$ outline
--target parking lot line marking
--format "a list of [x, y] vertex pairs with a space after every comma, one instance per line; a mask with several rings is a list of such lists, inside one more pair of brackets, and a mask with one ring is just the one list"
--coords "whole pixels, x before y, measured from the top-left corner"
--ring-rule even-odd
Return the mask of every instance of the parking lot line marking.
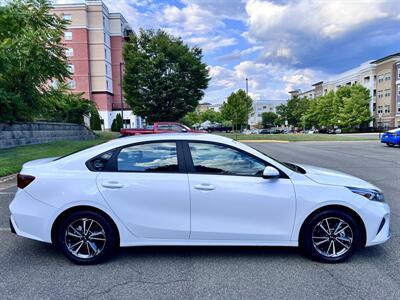
[[266, 142], [275, 143], [289, 143], [289, 141], [275, 140], [237, 140], [240, 142], [244, 142], [259, 143], [257, 142], [262, 143]]
[[15, 192], [0, 192], [0, 195], [11, 195], [15, 194]]

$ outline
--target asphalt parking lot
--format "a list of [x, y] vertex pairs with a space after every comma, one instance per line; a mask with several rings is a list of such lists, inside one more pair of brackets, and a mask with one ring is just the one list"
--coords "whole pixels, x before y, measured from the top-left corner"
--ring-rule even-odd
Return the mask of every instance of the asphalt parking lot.
[[121, 298], [132, 299], [162, 298], [169, 299], [207, 298], [220, 299], [263, 299], [267, 298], [306, 299], [352, 298], [357, 299], [400, 299], [400, 250], [399, 246], [400, 184], [400, 148], [389, 148], [376, 141], [351, 142], [252, 143], [254, 147], [280, 160], [302, 163], [340, 170], [362, 178], [382, 188], [392, 211], [392, 239], [384, 245], [363, 249], [344, 264], [330, 265], [313, 262], [302, 256], [296, 248], [216, 247], [147, 247], [123, 249], [116, 258], [104, 264], [95, 266], [75, 266], [49, 245], [18, 237], [8, 231], [8, 205], [14, 194], [15, 186], [0, 191], [0, 299], [49, 299], [53, 298], [64, 299], [80, 298], [99, 299]]

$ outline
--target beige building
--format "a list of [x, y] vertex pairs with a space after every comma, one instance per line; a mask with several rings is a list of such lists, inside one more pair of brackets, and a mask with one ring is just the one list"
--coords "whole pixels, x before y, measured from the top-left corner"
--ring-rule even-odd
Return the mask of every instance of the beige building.
[[369, 125], [371, 126], [387, 128], [400, 127], [400, 53], [396, 53], [374, 61], [368, 61], [355, 68], [331, 77], [327, 81], [315, 83], [313, 86], [314, 88], [305, 92], [298, 90], [290, 91], [291, 97], [298, 96], [302, 98], [307, 97], [311, 99], [327, 94], [330, 91], [335, 91], [342, 86], [350, 86], [355, 84], [359, 84], [370, 90], [370, 110], [374, 117], [374, 121]]
[[376, 65], [376, 102], [375, 121], [377, 126], [387, 128], [400, 127], [400, 68], [399, 70], [400, 62], [400, 53], [397, 53], [372, 62]]

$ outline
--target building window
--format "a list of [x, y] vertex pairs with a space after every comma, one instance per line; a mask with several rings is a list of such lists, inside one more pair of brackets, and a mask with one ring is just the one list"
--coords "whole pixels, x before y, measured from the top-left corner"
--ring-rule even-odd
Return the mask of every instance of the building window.
[[74, 65], [72, 64], [68, 64], [67, 66], [68, 70], [71, 74], [74, 74]]
[[378, 91], [377, 92], [377, 97], [379, 98], [383, 98], [383, 92], [384, 91], [380, 90]]
[[64, 39], [67, 40], [72, 40], [72, 32], [64, 32]]
[[107, 55], [107, 51], [106, 47], [104, 52], [105, 56], [105, 60], [109, 59], [106, 57], [108, 57]]
[[72, 57], [73, 55], [73, 48], [66, 48], [66, 49], [65, 53], [67, 57]]
[[109, 88], [109, 83], [107, 79], [106, 81], [106, 89], [108, 92]]
[[383, 112], [383, 107], [382, 106], [378, 106], [377, 114], [378, 112], [378, 114], [382, 114]]
[[385, 105], [384, 112], [385, 113], [390, 113], [390, 105]]
[[390, 89], [386, 89], [385, 92], [385, 97], [390, 97], [391, 95], [391, 90]]
[[75, 89], [76, 88], [76, 84], [75, 80], [72, 80], [68, 82], [68, 87], [71, 89]]
[[391, 80], [391, 73], [389, 72], [390, 73], [386, 73], [385, 76], [385, 81], [387, 81]]
[[108, 66], [109, 65], [105, 64], [105, 72], [107, 76], [108, 74]]
[[400, 65], [397, 65], [397, 79], [400, 79]]
[[63, 14], [63, 20], [70, 21], [72, 20], [72, 15], [70, 14]]
[[384, 81], [384, 76], [383, 75], [379, 75], [378, 78], [378, 82], [381, 83]]

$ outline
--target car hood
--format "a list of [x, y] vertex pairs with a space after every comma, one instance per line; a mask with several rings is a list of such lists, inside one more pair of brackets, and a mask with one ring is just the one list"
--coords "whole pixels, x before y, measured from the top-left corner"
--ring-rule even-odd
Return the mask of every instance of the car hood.
[[23, 165], [23, 168], [27, 168], [34, 167], [41, 165], [43, 165], [51, 162], [58, 158], [59, 157], [48, 157], [50, 158], [46, 158], [34, 160], [28, 162]]
[[380, 190], [380, 189], [366, 181], [351, 175], [341, 172], [329, 169], [312, 166], [306, 165], [298, 165], [306, 171], [304, 175], [315, 182], [320, 184], [341, 186], [354, 187], [360, 188]]

